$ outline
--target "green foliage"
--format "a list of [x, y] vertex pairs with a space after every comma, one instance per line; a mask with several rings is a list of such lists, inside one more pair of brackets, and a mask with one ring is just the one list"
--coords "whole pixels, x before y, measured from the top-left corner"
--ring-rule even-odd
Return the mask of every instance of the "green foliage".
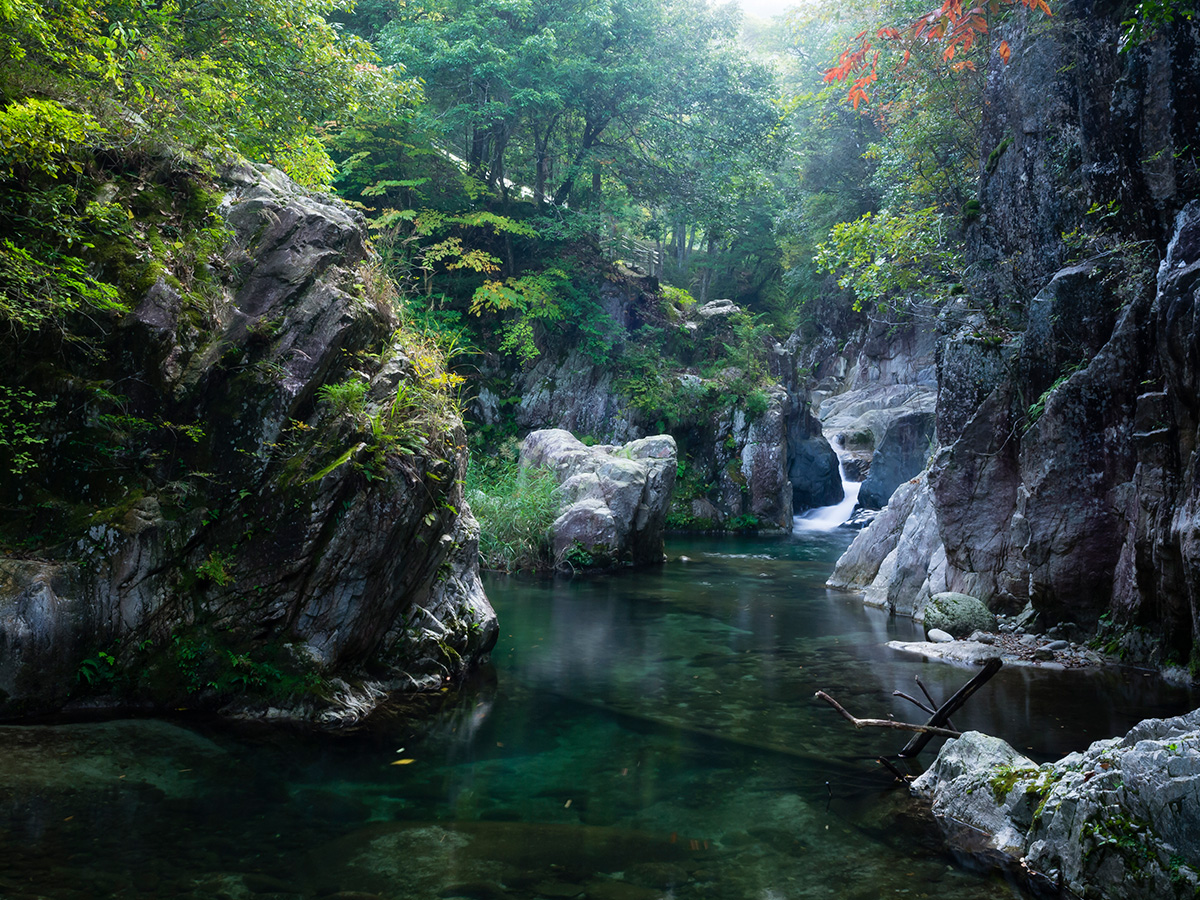
[[327, 184], [328, 161], [310, 129], [335, 116], [351, 119], [361, 108], [403, 114], [419, 96], [419, 87], [393, 70], [381, 68], [367, 42], [337, 29], [328, 16], [344, 7], [342, 0], [271, 0], [257, 4], [251, 17], [236, 0], [203, 0], [195, 3], [154, 5], [116, 0], [96, 4], [70, 0], [48, 5], [28, 0], [7, 0], [0, 9], [5, 35], [0, 61], [0, 92], [19, 101], [6, 109], [0, 131], [12, 135], [14, 125], [27, 124], [16, 145], [5, 147], [6, 158], [52, 173], [75, 148], [104, 134], [116, 144], [153, 137], [200, 145], [232, 146], [242, 152], [292, 168], [303, 182]]
[[1194, 0], [1143, 0], [1134, 7], [1133, 15], [1121, 23], [1122, 29], [1119, 52], [1124, 53], [1137, 47], [1163, 29], [1179, 19], [1190, 21], [1194, 20], [1200, 12]]
[[1068, 365], [1055, 380], [1028, 408], [1025, 428], [1026, 432], [1038, 421], [1045, 410], [1045, 406], [1050, 396], [1074, 374], [1081, 369], [1087, 366], [1088, 360], [1084, 358], [1073, 364]]
[[866, 213], [856, 221], [836, 224], [825, 242], [817, 246], [817, 268], [838, 275], [838, 286], [853, 290], [856, 310], [869, 302], [881, 310], [889, 308], [902, 310], [912, 302], [938, 302], [951, 294], [951, 286], [961, 281], [961, 260], [945, 246], [946, 223], [933, 206], [919, 210], [882, 211], [878, 215]]
[[563, 563], [573, 570], [584, 570], [594, 567], [597, 563], [596, 556], [577, 540], [563, 552]]
[[22, 388], [13, 388], [0, 384], [0, 455], [0, 460], [7, 456], [7, 470], [13, 475], [20, 475], [37, 466], [31, 450], [44, 444], [47, 439], [36, 431], [38, 419], [55, 407], [53, 400], [39, 400], [32, 391]]
[[221, 701], [237, 695], [250, 695], [276, 701], [323, 694], [328, 690], [324, 678], [307, 664], [301, 662], [287, 645], [271, 643], [260, 645], [248, 645], [230, 631], [199, 625], [184, 629], [174, 634], [165, 652], [149, 658], [149, 674], [156, 682], [141, 687], [155, 693], [177, 696], [182, 695]]
[[499, 281], [490, 279], [474, 292], [470, 309], [471, 313], [479, 317], [484, 311], [513, 311], [516, 315], [505, 323], [499, 349], [517, 357], [522, 364], [527, 364], [540, 354], [534, 339], [534, 323], [556, 322], [564, 318], [560, 301], [563, 291], [569, 282], [568, 276], [561, 269], [551, 268], [542, 272]]
[[514, 460], [494, 460], [486, 462], [473, 459], [469, 468], [466, 483], [466, 497], [481, 526], [480, 561], [485, 568], [503, 571], [552, 569], [554, 563], [550, 541], [550, 528], [559, 513], [561, 502], [557, 481], [550, 470], [538, 467], [519, 467]]
[[83, 660], [77, 670], [77, 681], [92, 686], [99, 686], [112, 681], [116, 673], [116, 659], [111, 653], [100, 651], [93, 655]]
[[320, 400], [330, 404], [336, 415], [349, 415], [357, 417], [364, 412], [364, 403], [369, 384], [361, 378], [355, 377], [336, 384], [330, 384], [322, 385], [318, 390], [317, 395]]
[[93, 116], [68, 109], [56, 101], [27, 97], [11, 103], [0, 113], [0, 172], [11, 179], [18, 170], [27, 169], [54, 177], [64, 168], [76, 174], [82, 173], [82, 164], [78, 158], [80, 148], [105, 132]]
[[212, 551], [205, 561], [198, 566], [195, 571], [195, 576], [202, 582], [207, 581], [222, 587], [228, 586], [234, 581], [234, 577], [229, 567], [234, 562], [233, 555]]

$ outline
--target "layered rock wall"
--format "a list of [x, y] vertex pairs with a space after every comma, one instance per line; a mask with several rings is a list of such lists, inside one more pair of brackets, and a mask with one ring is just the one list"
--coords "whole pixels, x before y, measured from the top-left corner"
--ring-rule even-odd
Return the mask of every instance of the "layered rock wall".
[[[365, 232], [360, 215], [333, 201], [304, 192], [274, 170], [234, 164], [217, 181], [228, 192], [219, 214], [230, 230], [220, 293], [206, 310], [162, 280], [111, 329], [101, 364], [83, 355], [58, 361], [24, 360], [36, 388], [60, 400], [43, 426], [52, 448], [82, 432], [72, 415], [96, 401], [79, 387], [97, 376], [127, 392], [125, 413], [172, 440], [164, 449], [147, 437], [145, 469], [113, 481], [107, 471], [68, 470], [51, 453], [27, 480], [4, 491], [11, 510], [28, 497], [46, 497], [85, 516], [82, 529], [0, 561], [0, 709], [10, 714], [55, 708], [88, 681], [160, 703], [219, 701], [254, 693], [328, 708], [333, 695], [378, 697], [384, 689], [440, 686], [479, 658], [494, 642], [497, 624], [477, 577], [477, 527], [463, 499], [464, 433], [451, 408], [438, 412], [432, 370], [413, 358], [389, 310], [364, 292]], [[340, 405], [318, 394], [323, 385], [350, 383], [351, 398]], [[192, 423], [181, 441], [176, 423]]]

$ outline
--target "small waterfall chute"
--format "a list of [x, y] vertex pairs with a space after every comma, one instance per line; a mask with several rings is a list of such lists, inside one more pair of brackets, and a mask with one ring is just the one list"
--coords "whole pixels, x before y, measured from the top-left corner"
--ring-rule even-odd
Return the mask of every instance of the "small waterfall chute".
[[839, 472], [844, 493], [842, 501], [834, 505], [814, 508], [794, 517], [793, 525], [794, 531], [825, 532], [832, 531], [844, 525], [850, 518], [857, 504], [861, 483], [848, 480], [840, 451], [838, 457]]

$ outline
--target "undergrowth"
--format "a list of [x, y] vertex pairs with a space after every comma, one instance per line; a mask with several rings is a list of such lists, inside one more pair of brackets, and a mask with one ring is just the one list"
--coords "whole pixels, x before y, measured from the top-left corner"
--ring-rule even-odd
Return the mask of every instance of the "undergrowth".
[[473, 459], [468, 470], [465, 490], [472, 510], [481, 524], [480, 563], [484, 568], [510, 572], [520, 570], [548, 570], [554, 566], [550, 528], [560, 510], [560, 492], [554, 474], [548, 469], [540, 467], [520, 467], [514, 459], [483, 461]]

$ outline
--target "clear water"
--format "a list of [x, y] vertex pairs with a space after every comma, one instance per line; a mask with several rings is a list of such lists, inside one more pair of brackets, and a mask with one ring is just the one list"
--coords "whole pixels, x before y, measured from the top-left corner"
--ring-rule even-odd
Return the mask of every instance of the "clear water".
[[[422, 701], [428, 716], [418, 723], [398, 708], [352, 734], [332, 736], [182, 718], [0, 728], [0, 898], [90, 898], [420, 898], [650, 900], [657, 898], [989, 898], [1022, 896], [1015, 887], [965, 868], [944, 852], [921, 807], [895, 788], [874, 758], [904, 744], [899, 732], [857, 732], [812, 697], [825, 688], [859, 716], [921, 717], [891, 690], [915, 692], [914, 675], [943, 698], [972, 673], [899, 655], [881, 646], [887, 639], [913, 637], [912, 626], [822, 586], [851, 535], [834, 532], [775, 539], [672, 541], [670, 563], [651, 571], [543, 582], [493, 578], [487, 586], [503, 627], [493, 666], [460, 692]], [[1035, 757], [1052, 757], [1122, 731], [1141, 717], [1181, 712], [1199, 699], [1135, 672], [1088, 676], [1003, 670], [956, 718], [956, 725], [997, 733]]]

